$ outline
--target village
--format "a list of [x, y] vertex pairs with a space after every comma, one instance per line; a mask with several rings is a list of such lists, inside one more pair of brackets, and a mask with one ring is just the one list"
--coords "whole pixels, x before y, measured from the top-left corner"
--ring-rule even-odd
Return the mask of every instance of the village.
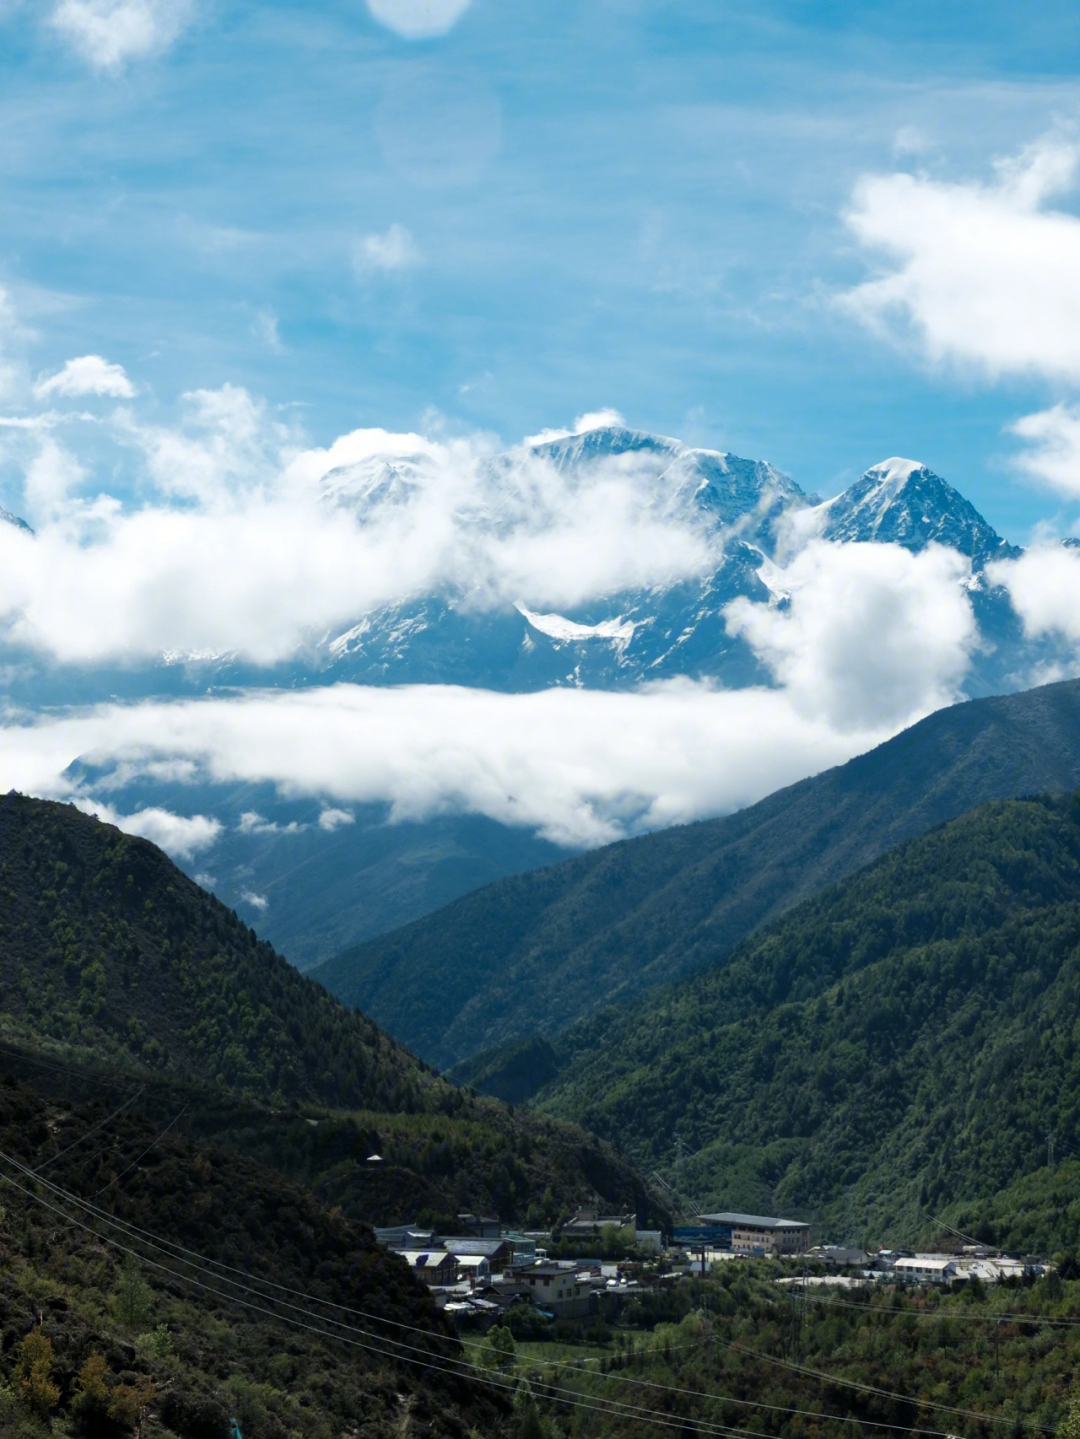
[[[788, 1286], [962, 1285], [976, 1280], [983, 1285], [1037, 1278], [1051, 1267], [1036, 1257], [1004, 1254], [992, 1247], [952, 1236], [946, 1249], [930, 1253], [811, 1242], [811, 1225], [801, 1221], [731, 1212], [696, 1215], [693, 1222], [675, 1226], [670, 1234], [638, 1228], [636, 1216], [580, 1211], [555, 1232], [523, 1232], [502, 1227], [497, 1219], [468, 1213], [458, 1214], [459, 1235], [438, 1235], [432, 1229], [407, 1224], [375, 1229], [377, 1243], [400, 1256], [428, 1286], [440, 1309], [460, 1326], [466, 1322], [487, 1328], [517, 1306], [524, 1306], [542, 1320], [584, 1323], [594, 1319], [611, 1323], [630, 1300], [705, 1274], [726, 1263], [769, 1259], [795, 1261], [774, 1282]], [[583, 1251], [567, 1258], [567, 1250]]]

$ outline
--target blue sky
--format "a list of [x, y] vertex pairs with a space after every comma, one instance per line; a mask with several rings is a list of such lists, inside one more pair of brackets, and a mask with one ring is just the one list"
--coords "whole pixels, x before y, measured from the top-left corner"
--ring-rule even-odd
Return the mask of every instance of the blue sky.
[[[698, 529], [657, 506], [648, 482], [598, 468], [568, 483], [555, 467], [527, 461], [501, 491], [490, 449], [613, 407], [633, 425], [774, 463], [807, 489], [835, 495], [871, 464], [896, 454], [924, 460], [966, 494], [1009, 540], [1047, 540], [994, 572], [1034, 646], [1016, 687], [1080, 673], [1080, 551], [1049, 542], [1080, 527], [1080, 107], [1075, 7], [1059, 3], [798, 3], [794, 0], [330, 0], [302, 5], [241, 0], [0, 0], [0, 503], [29, 516], [36, 535], [0, 523], [0, 676], [44, 677], [34, 714], [0, 691], [0, 787], [71, 796], [71, 760], [89, 754], [161, 776], [266, 783], [340, 807], [377, 801], [410, 818], [462, 808], [585, 844], [611, 836], [614, 814], [648, 812], [656, 824], [727, 810], [860, 751], [961, 694], [979, 638], [964, 565], [948, 551], [808, 542], [784, 561], [790, 608], [751, 604], [739, 620], [776, 685], [740, 692], [678, 682], [619, 695], [572, 689], [512, 696], [449, 687], [291, 686], [312, 648], [383, 606], [446, 593], [465, 604], [565, 607], [702, 572]], [[155, 700], [162, 664], [215, 663], [224, 655], [284, 677], [276, 691]], [[344, 464], [360, 485], [391, 454], [414, 476], [378, 513], [323, 499], [323, 477]], [[211, 842], [220, 821], [152, 809], [122, 821], [187, 855]], [[111, 704], [113, 665], [134, 676], [131, 704]]]
[[[993, 161], [1071, 126], [1080, 109], [1075, 14], [1062, 4], [678, 4], [652, 0], [474, 0], [445, 35], [410, 41], [377, 21], [362, 0], [294, 5], [198, 0], [188, 26], [159, 52], [98, 68], [49, 18], [51, 6], [8, 2], [0, 51], [0, 266], [33, 374], [90, 351], [121, 364], [167, 418], [184, 390], [235, 383], [292, 413], [318, 444], [359, 425], [495, 432], [508, 442], [601, 405], [615, 406], [633, 424], [772, 461], [808, 488], [834, 493], [873, 461], [897, 452], [923, 459], [956, 484], [1012, 539], [1046, 518], [1070, 526], [1077, 506], [1015, 477], [1007, 425], [1072, 394], [1054, 374], [989, 375], [881, 338], [833, 301], [874, 272], [875, 260], [843, 221], [859, 177], [902, 170], [968, 183], [987, 181]], [[107, 17], [117, 0], [75, 0]]]

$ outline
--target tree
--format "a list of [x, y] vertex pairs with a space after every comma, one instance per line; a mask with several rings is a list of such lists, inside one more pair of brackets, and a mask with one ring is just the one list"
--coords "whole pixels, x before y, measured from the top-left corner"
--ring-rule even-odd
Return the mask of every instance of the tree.
[[20, 1345], [20, 1355], [16, 1370], [20, 1391], [26, 1402], [37, 1412], [44, 1415], [58, 1403], [61, 1389], [51, 1379], [54, 1359], [52, 1342], [37, 1328], [25, 1337]]
[[516, 1343], [509, 1327], [496, 1325], [491, 1329], [481, 1350], [481, 1362], [484, 1368], [506, 1371], [514, 1367], [516, 1360]]
[[119, 1290], [116, 1301], [118, 1316], [123, 1324], [130, 1328], [140, 1328], [149, 1317], [150, 1303], [150, 1291], [142, 1276], [137, 1260], [129, 1254], [125, 1259]]
[[108, 1410], [109, 1416], [123, 1426], [135, 1428], [137, 1435], [141, 1428], [141, 1421], [146, 1408], [156, 1396], [156, 1390], [152, 1380], [146, 1376], [142, 1376], [136, 1384], [120, 1383], [114, 1388]]
[[1080, 1395], [1074, 1395], [1070, 1402], [1067, 1414], [1058, 1427], [1056, 1433], [1056, 1439], [1080, 1439]]

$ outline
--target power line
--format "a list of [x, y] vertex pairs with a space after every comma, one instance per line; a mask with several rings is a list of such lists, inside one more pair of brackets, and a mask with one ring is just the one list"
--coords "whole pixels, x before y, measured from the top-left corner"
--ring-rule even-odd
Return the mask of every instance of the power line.
[[[214, 1260], [208, 1259], [169, 1240], [162, 1240], [146, 1231], [107, 1214], [88, 1202], [68, 1193], [50, 1181], [42, 1179], [40, 1182], [53, 1192], [84, 1209], [92, 1212], [105, 1223], [124, 1232], [132, 1230], [142, 1236], [143, 1243], [170, 1257], [165, 1246], [180, 1250], [201, 1263], [192, 1267], [200, 1268], [214, 1278], [209, 1266], [226, 1269], [262, 1284], [308, 1299], [309, 1303], [318, 1304], [363, 1317], [369, 1317], [380, 1323], [422, 1334], [425, 1338], [442, 1337], [414, 1325], [406, 1325], [374, 1315], [366, 1316], [364, 1311], [352, 1310], [316, 1296], [305, 1295], [302, 1291], [290, 1290], [271, 1281], [262, 1280]], [[867, 1427], [920, 1433], [937, 1439], [941, 1439], [942, 1431], [920, 1428], [914, 1430], [909, 1426], [891, 1425], [884, 1421], [876, 1421], [849, 1414], [845, 1416], [822, 1414], [786, 1406], [772, 1405], [752, 1400], [742, 1399], [735, 1396], [692, 1390], [681, 1387], [662, 1385], [656, 1381], [640, 1379], [630, 1375], [615, 1375], [610, 1374], [594, 1376], [604, 1382], [615, 1381], [634, 1384], [664, 1392], [675, 1393], [686, 1398], [697, 1398], [784, 1413], [795, 1414], [818, 1419], [834, 1419], [838, 1422], [856, 1422]], [[235, 1294], [229, 1294], [146, 1258], [107, 1236], [97, 1235], [122, 1251], [130, 1254], [183, 1282], [190, 1283], [227, 1301], [231, 1300], [245, 1307], [287, 1323], [294, 1323], [301, 1327], [331, 1338], [335, 1337], [345, 1339], [344, 1335], [305, 1324], [301, 1321], [240, 1299]], [[300, 1306], [290, 1304], [273, 1300], [296, 1313], [317, 1321], [321, 1325], [332, 1323], [339, 1329], [346, 1329], [369, 1338], [379, 1338], [369, 1332], [313, 1312]], [[855, 1387], [902, 1400], [919, 1407], [948, 1410], [949, 1406], [927, 1404], [910, 1396], [899, 1396], [889, 1392], [856, 1385]], [[749, 1432], [726, 1425], [717, 1425], [712, 1421], [697, 1421], [707, 1423], [711, 1432], [723, 1433], [733, 1435], [743, 1435]], [[0, 1155], [29, 1178], [37, 1178], [34, 1171], [9, 1155]], [[395, 1346], [397, 1351], [404, 1350], [428, 1355], [428, 1351], [417, 1350], [415, 1346], [387, 1337], [387, 1342]], [[261, 1299], [270, 1298], [250, 1285], [226, 1279], [236, 1287]], [[70, 1222], [91, 1232], [88, 1225], [83, 1224], [51, 1206], [47, 1205], [54, 1212], [59, 1213]], [[621, 1408], [641, 1411], [638, 1417], [648, 1416], [654, 1419], [654, 1411], [642, 1410], [641, 1406], [631, 1406], [621, 1405]], [[554, 1368], [567, 1367], [577, 1369], [577, 1365], [572, 1361], [548, 1361]], [[416, 1362], [399, 1352], [381, 1350], [380, 1352], [411, 1362]], [[547, 1386], [562, 1394], [573, 1394], [578, 1391], [567, 1390], [562, 1386]], [[784, 1366], [797, 1368], [801, 1372], [811, 1373], [820, 1378], [831, 1378], [810, 1370], [803, 1370], [803, 1366]], [[762, 1355], [758, 1351], [744, 1350], [756, 1357], [770, 1359], [773, 1356]], [[620, 1401], [604, 1399], [601, 1395], [601, 1402], [608, 1405], [620, 1405]], [[954, 1412], [969, 1415], [976, 1411], [950, 1410]], [[831, 1382], [848, 1385], [851, 1381], [835, 1380]], [[994, 1419], [991, 1415], [977, 1415], [984, 1419]], [[732, 1348], [741, 1350], [742, 1346], [731, 1344]], [[28, 1193], [21, 1186], [15, 1185], [21, 1192]], [[43, 1203], [39, 1196], [31, 1196]], [[371, 1348], [371, 1345], [360, 1345], [364, 1348]], [[656, 1352], [647, 1349], [645, 1353]], [[12, 1182], [8, 1176], [2, 1176]], [[463, 1363], [455, 1360], [450, 1362]]]
[[[728, 1347], [738, 1352], [755, 1357], [764, 1361], [817, 1379], [826, 1383], [838, 1385], [892, 1400], [943, 1413], [949, 1413], [975, 1419], [981, 1422], [1014, 1425], [1018, 1422], [1015, 1416], [997, 1415], [941, 1404], [929, 1399], [921, 1399], [860, 1382], [839, 1377], [741, 1345], [734, 1341], [728, 1341]], [[1032, 1423], [1031, 1427], [1048, 1433], [1053, 1432], [1050, 1428]]]
[[173, 1128], [187, 1112], [187, 1105], [180, 1112], [138, 1157], [135, 1161], [94, 1194], [91, 1198], [96, 1199], [118, 1182], [139, 1165], [142, 1161]]
[[38, 1173], [49, 1167], [61, 1158], [125, 1112], [144, 1093], [144, 1087], [140, 1086], [128, 1100], [115, 1111], [107, 1116], [68, 1146], [44, 1161], [39, 1167]]

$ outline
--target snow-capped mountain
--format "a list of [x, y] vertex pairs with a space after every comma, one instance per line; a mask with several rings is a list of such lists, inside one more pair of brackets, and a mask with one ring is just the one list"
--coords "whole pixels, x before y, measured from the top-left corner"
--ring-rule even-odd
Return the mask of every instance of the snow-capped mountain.
[[894, 543], [916, 552], [932, 542], [953, 548], [970, 558], [977, 570], [991, 560], [1016, 557], [1021, 551], [1002, 539], [963, 496], [920, 462], [893, 457], [874, 466], [842, 494], [816, 508], [822, 538], [838, 542], [855, 540]]
[[[765, 462], [684, 446], [679, 442], [614, 425], [534, 445], [523, 455], [500, 457], [491, 468], [498, 488], [511, 493], [522, 465], [537, 457], [564, 474], [580, 476], [596, 465], [619, 466], [650, 487], [663, 514], [683, 516], [711, 534], [716, 560], [701, 577], [607, 595], [561, 613], [542, 612], [523, 601], [479, 611], [450, 596], [425, 596], [382, 608], [321, 642], [313, 673], [365, 683], [445, 682], [516, 691], [563, 685], [620, 688], [681, 675], [738, 686], [770, 680], [744, 639], [728, 634], [723, 610], [740, 595], [756, 602], [785, 603], [772, 578], [793, 549], [814, 537], [837, 542], [894, 543], [917, 553], [933, 542], [955, 549], [972, 561], [971, 593], [982, 637], [970, 688], [973, 695], [1007, 688], [1032, 655], [1005, 593], [987, 585], [982, 575], [988, 561], [1019, 555], [957, 490], [918, 461], [893, 458], [875, 465], [839, 496], [825, 503]], [[376, 491], [395, 503], [420, 461], [409, 461], [348, 475], [334, 471], [322, 482], [335, 501], [368, 508]]]
[[[527, 523], [547, 494], [536, 473], [555, 471], [571, 495], [599, 475], [628, 480], [651, 514], [680, 523], [706, 541], [710, 558], [698, 573], [642, 587], [612, 591], [558, 611], [525, 593], [497, 601], [444, 587], [384, 604], [314, 639], [304, 653], [267, 670], [228, 656], [167, 656], [157, 665], [110, 667], [69, 673], [22, 656], [8, 670], [10, 696], [29, 703], [86, 702], [98, 697], [201, 692], [209, 685], [298, 685], [344, 681], [367, 684], [447, 683], [515, 692], [558, 686], [629, 688], [646, 681], [685, 676], [735, 687], [772, 681], [745, 640], [728, 633], [724, 609], [739, 596], [761, 604], [787, 602], [777, 570], [809, 539], [897, 544], [916, 552], [935, 542], [955, 549], [972, 561], [971, 596], [982, 636], [967, 689], [974, 695], [1022, 686], [1036, 665], [1057, 658], [1026, 641], [1006, 594], [985, 582], [986, 563], [1019, 555], [951, 485], [917, 461], [892, 458], [873, 466], [841, 495], [823, 502], [767, 463], [687, 445], [618, 425], [542, 440], [485, 459], [454, 513], [460, 532], [482, 539]], [[365, 527], [389, 523], [424, 491], [444, 483], [432, 453], [377, 455], [328, 471], [317, 483], [324, 503], [353, 512]]]
[[27, 532], [32, 533], [31, 528], [25, 520], [0, 506], [0, 523], [7, 523], [12, 525]]

